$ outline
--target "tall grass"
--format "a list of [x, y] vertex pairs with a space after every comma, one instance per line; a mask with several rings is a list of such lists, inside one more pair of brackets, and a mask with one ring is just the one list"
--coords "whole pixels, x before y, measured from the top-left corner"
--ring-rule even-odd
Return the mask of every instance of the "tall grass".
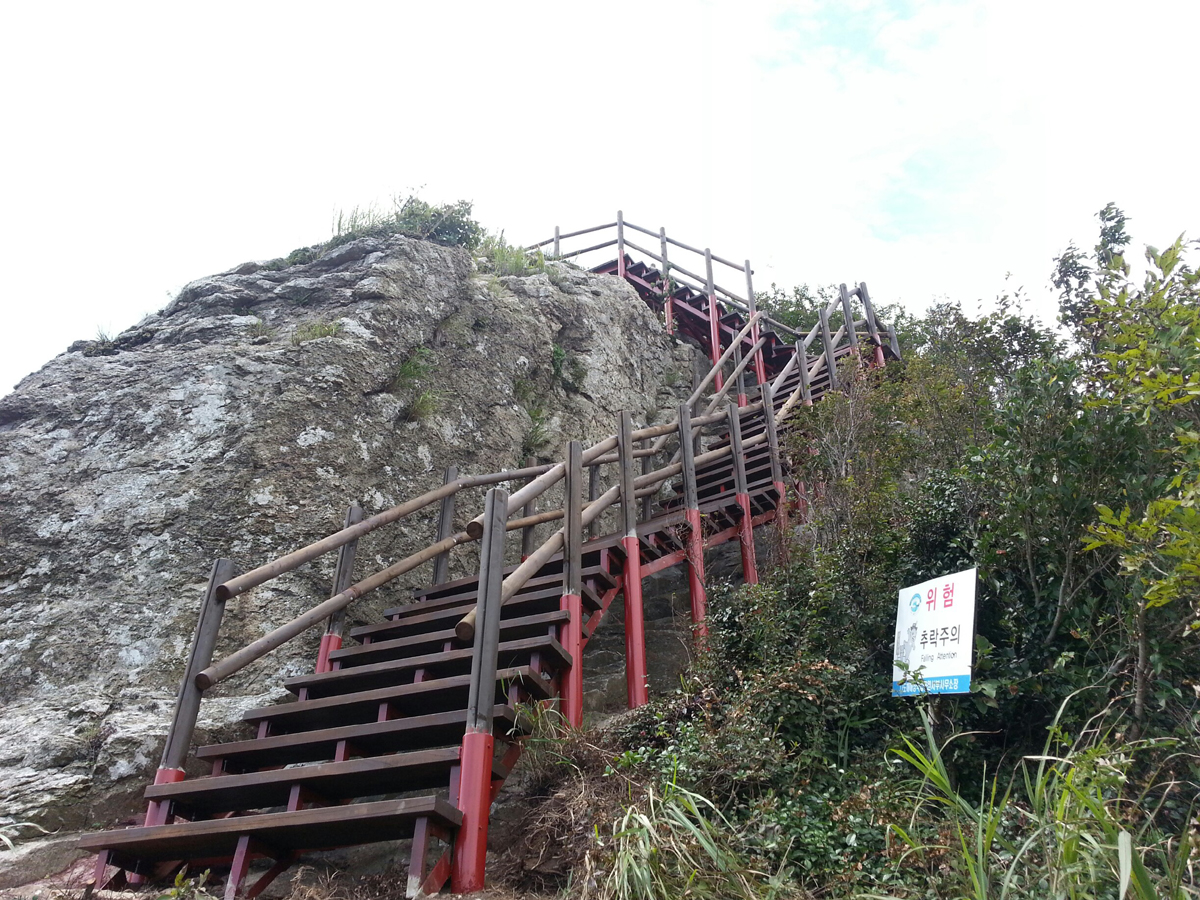
[[[902, 869], [937, 856], [949, 861], [954, 896], [973, 900], [1118, 898], [1189, 900], [1200, 897], [1200, 888], [1188, 853], [1195, 838], [1196, 784], [1150, 782], [1135, 792], [1131, 775], [1135, 756], [1173, 750], [1173, 740], [1121, 742], [1105, 711], [1094, 718], [1077, 738], [1070, 741], [1058, 728], [1066, 702], [1053, 723], [1042, 754], [1023, 759], [1003, 792], [996, 776], [984, 779], [978, 800], [962, 795], [949, 775], [942, 757], [948, 742], [938, 746], [927, 714], [923, 749], [905, 737], [905, 748], [891, 751], [921, 775], [909, 827], [889, 826], [905, 848], [899, 859]], [[1180, 835], [1164, 835], [1155, 817], [1172, 792], [1191, 795]], [[925, 836], [937, 832], [936, 841]]]

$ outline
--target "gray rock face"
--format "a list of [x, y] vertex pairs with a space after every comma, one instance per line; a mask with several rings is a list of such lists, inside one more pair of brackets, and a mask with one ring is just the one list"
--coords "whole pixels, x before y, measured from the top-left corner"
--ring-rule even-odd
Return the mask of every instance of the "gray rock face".
[[[340, 528], [348, 503], [358, 500], [369, 515], [440, 484], [446, 464], [473, 474], [519, 466], [527, 453], [557, 459], [564, 439], [597, 440], [613, 432], [618, 410], [631, 409], [636, 424], [666, 420], [687, 386], [695, 350], [668, 337], [652, 313], [623, 282], [552, 263], [547, 274], [500, 278], [478, 275], [469, 253], [399, 237], [352, 241], [310, 264], [274, 271], [252, 264], [189, 284], [167, 308], [106, 344], [82, 342], [24, 380], [0, 407], [0, 823], [31, 820], [50, 828], [86, 828], [132, 814], [158, 758], [212, 559], [229, 556], [243, 571]], [[229, 603], [217, 655], [230, 652], [329, 596], [333, 555]], [[235, 735], [241, 711], [281, 697], [280, 676], [311, 670], [318, 633], [313, 631], [245, 670], [203, 702], [198, 741]], [[361, 541], [356, 572], [361, 577], [427, 545], [435, 534], [436, 508]], [[428, 566], [351, 607], [352, 624], [404, 599], [429, 577]], [[474, 570], [477, 551], [469, 547], [452, 560], [453, 574]], [[460, 522], [482, 510], [482, 493], [460, 500]]]

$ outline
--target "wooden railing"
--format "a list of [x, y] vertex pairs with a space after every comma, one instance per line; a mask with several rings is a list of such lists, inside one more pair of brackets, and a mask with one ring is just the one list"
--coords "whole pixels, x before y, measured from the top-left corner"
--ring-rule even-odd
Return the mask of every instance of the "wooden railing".
[[[499, 604], [508, 601], [559, 551], [575, 559], [584, 534], [614, 505], [621, 504], [626, 535], [652, 516], [650, 500], [669, 479], [682, 476], [685, 507], [696, 515], [690, 538], [695, 556], [702, 556], [696, 498], [696, 468], [732, 455], [735, 471], [744, 465], [745, 450], [767, 443], [775, 483], [782, 489], [781, 462], [775, 423], [786, 419], [799, 404], [812, 404], [811, 383], [827, 369], [832, 387], [837, 387], [836, 361], [843, 346], [857, 353], [861, 326], [875, 347], [875, 362], [882, 362], [879, 330], [865, 285], [842, 292], [805, 337], [765, 317], [755, 306], [749, 262], [742, 266], [668, 238], [660, 228], [661, 256], [651, 254], [624, 239], [624, 228], [651, 233], [618, 217], [617, 222], [552, 238], [556, 254], [563, 240], [616, 226], [617, 238], [568, 255], [617, 245], [622, 258], [627, 247], [646, 254], [664, 265], [672, 275], [696, 276], [667, 260], [667, 245], [705, 255], [708, 290], [747, 313], [746, 323], [716, 360], [672, 422], [633, 429], [627, 413], [620, 414], [615, 433], [560, 462], [463, 477], [451, 466], [443, 485], [368, 518], [352, 506], [345, 528], [237, 576], [228, 560], [219, 560], [213, 567], [160, 768], [182, 771], [203, 693], [283, 644], [322, 622], [327, 624], [317, 671], [327, 664], [329, 647], [340, 646], [344, 610], [354, 601], [429, 562], [434, 585], [447, 581], [449, 555], [456, 547], [481, 539], [486, 512], [456, 531], [453, 523], [456, 497], [464, 490], [524, 482], [515, 492], [494, 491], [488, 507], [508, 531], [521, 530], [525, 560], [501, 583]], [[339, 554], [333, 596], [220, 660], [211, 661], [224, 608], [227, 601], [336, 550]], [[398, 522], [436, 503], [441, 503], [436, 540], [409, 556], [352, 584], [354, 550], [360, 537]], [[760, 378], [759, 399], [737, 407], [727, 395], [761, 347], [760, 321], [796, 337], [791, 357], [772, 382]], [[570, 483], [567, 498], [582, 490], [582, 469], [596, 472], [604, 465], [618, 465], [616, 485], [574, 508], [571, 516], [561, 507], [535, 513], [533, 503], [566, 477]], [[762, 413], [767, 428], [751, 437], [706, 452], [693, 453], [694, 440], [702, 427], [727, 423], [731, 432], [739, 431], [742, 419]], [[747, 296], [741, 299], [712, 282], [713, 262], [746, 274]], [[773, 399], [790, 374], [799, 368], [799, 383], [775, 414]], [[478, 606], [459, 622], [455, 632], [465, 641], [473, 638]], [[566, 520], [548, 539], [535, 546], [534, 529], [540, 524]], [[840, 303], [845, 317], [844, 325], [831, 335], [828, 318]], [[860, 298], [867, 316], [856, 322], [851, 314], [851, 296]], [[657, 468], [653, 461], [664, 455], [670, 441], [677, 451]], [[823, 352], [811, 357], [807, 348], [820, 337]], [[748, 335], [755, 350], [737, 357]], [[888, 329], [893, 352], [899, 355], [893, 330]], [[719, 384], [727, 366], [734, 366], [725, 384]], [[633, 469], [638, 458], [642, 463], [640, 475]], [[569, 627], [578, 631], [578, 613]], [[711, 397], [704, 394], [717, 382]], [[703, 402], [701, 415], [692, 413]]]

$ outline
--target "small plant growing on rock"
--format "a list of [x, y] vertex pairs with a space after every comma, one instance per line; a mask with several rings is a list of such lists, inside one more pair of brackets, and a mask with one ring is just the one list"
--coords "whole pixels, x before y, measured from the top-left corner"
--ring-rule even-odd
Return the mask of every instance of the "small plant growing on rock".
[[416, 349], [402, 362], [393, 375], [388, 388], [389, 392], [395, 394], [417, 386], [427, 378], [431, 372], [435, 359], [434, 353], [426, 347]]
[[337, 322], [326, 322], [314, 321], [298, 326], [292, 335], [291, 342], [297, 346], [306, 342], [322, 338], [336, 336], [342, 329], [342, 325]]
[[275, 336], [275, 330], [269, 326], [262, 318], [259, 318], [247, 328], [247, 333], [252, 340], [264, 339], [269, 340]]
[[515, 275], [521, 276], [546, 272], [545, 258], [541, 251], [526, 251], [523, 247], [508, 245], [503, 232], [495, 235], [489, 235], [485, 237], [481, 246], [484, 262], [488, 265], [495, 276]]
[[405, 421], [420, 421], [428, 418], [437, 412], [440, 406], [440, 399], [437, 393], [431, 389], [425, 389], [417, 394], [404, 408], [403, 417]]
[[31, 822], [14, 822], [0, 825], [0, 845], [10, 851], [15, 849], [15, 842], [19, 837], [22, 829], [31, 828], [45, 835], [54, 834], [41, 826]]

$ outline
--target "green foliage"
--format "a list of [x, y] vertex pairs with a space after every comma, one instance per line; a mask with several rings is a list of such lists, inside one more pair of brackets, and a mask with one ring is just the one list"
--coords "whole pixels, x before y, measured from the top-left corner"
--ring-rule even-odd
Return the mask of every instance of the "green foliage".
[[348, 211], [337, 211], [333, 225], [333, 236], [324, 247], [325, 251], [361, 237], [380, 237], [397, 234], [429, 241], [446, 246], [458, 246], [473, 250], [478, 247], [483, 236], [482, 227], [471, 217], [472, 204], [468, 201], [437, 205], [432, 205], [412, 194], [394, 197], [390, 209], [375, 206], [355, 207]]
[[295, 249], [287, 255], [264, 263], [261, 268], [265, 271], [277, 271], [314, 262], [329, 251], [358, 238], [398, 235], [429, 241], [445, 246], [458, 246], [473, 250], [478, 247], [483, 236], [483, 228], [471, 217], [472, 204], [468, 201], [437, 205], [432, 205], [413, 194], [393, 197], [390, 208], [372, 204], [365, 207], [354, 207], [348, 211], [339, 210], [335, 215], [332, 227], [332, 237], [324, 243]]
[[388, 391], [393, 394], [400, 393], [419, 385], [427, 379], [431, 373], [436, 359], [435, 354], [428, 348], [421, 347], [413, 350], [410, 354], [396, 369], [388, 385]]
[[435, 414], [440, 407], [440, 396], [433, 389], [424, 389], [419, 392], [407, 403], [402, 412], [402, 418], [406, 421], [422, 421]]
[[522, 459], [532, 456], [547, 443], [549, 436], [547, 421], [547, 414], [544, 408], [539, 405], [530, 405], [525, 409], [530, 419], [530, 425], [520, 449], [520, 458]]
[[540, 250], [527, 251], [522, 247], [508, 244], [502, 231], [497, 234], [489, 234], [484, 237], [480, 246], [480, 253], [485, 264], [494, 276], [524, 276], [547, 272], [545, 257]]
[[187, 869], [185, 865], [176, 875], [171, 887], [159, 894], [156, 900], [205, 900], [212, 896], [206, 889], [211, 870], [206, 870], [197, 877], [193, 878], [187, 878]]
[[272, 339], [275, 335], [275, 330], [268, 325], [262, 318], [256, 318], [255, 322], [247, 327], [247, 334], [253, 339]]
[[621, 818], [613, 823], [612, 842], [614, 859], [600, 896], [614, 900], [676, 900], [681, 897], [754, 899], [762, 896], [755, 883], [763, 876], [753, 871], [730, 844], [731, 825], [708, 798], [669, 782], [660, 797], [651, 787], [642, 800], [628, 807]]
[[341, 332], [342, 326], [339, 322], [329, 321], [310, 321], [299, 326], [295, 329], [291, 337], [292, 344], [297, 346], [306, 342], [336, 335]]

